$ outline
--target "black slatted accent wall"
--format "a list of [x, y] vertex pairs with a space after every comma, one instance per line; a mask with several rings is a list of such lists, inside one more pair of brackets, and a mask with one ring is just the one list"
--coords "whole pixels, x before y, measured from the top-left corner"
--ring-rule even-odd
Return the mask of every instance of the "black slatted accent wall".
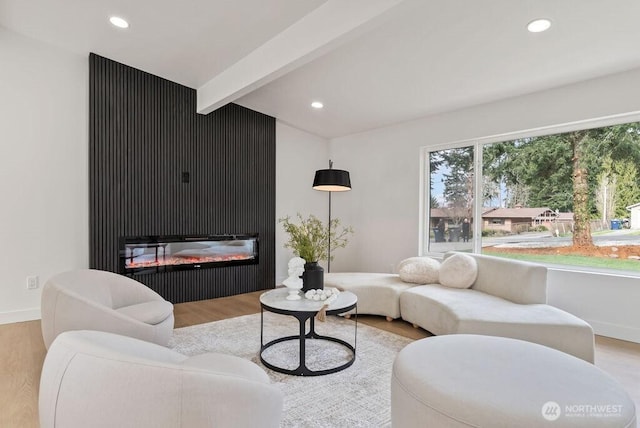
[[[119, 236], [259, 233], [259, 264], [142, 275], [134, 277], [174, 303], [225, 296], [275, 287], [275, 119], [232, 103], [208, 115], [196, 114], [196, 91], [91, 53], [90, 58], [90, 136], [89, 140], [90, 208], [90, 267], [118, 272]], [[182, 172], [190, 172], [190, 183], [182, 183]]]

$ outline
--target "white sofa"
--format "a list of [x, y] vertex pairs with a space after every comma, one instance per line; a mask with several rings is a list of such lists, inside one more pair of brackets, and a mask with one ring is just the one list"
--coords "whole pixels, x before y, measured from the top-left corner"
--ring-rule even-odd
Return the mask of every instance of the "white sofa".
[[283, 406], [283, 393], [271, 383], [265, 371], [250, 361], [234, 356], [211, 353], [188, 357], [161, 346], [132, 338], [98, 331], [68, 331], [57, 336], [47, 353], [42, 371], [39, 394], [39, 415], [41, 428], [63, 427], [68, 428], [113, 428], [211, 427], [230, 428], [278, 427], [281, 421]]
[[166, 346], [173, 332], [174, 322], [173, 305], [145, 285], [128, 277], [111, 272], [96, 270], [77, 270], [58, 274], [49, 279], [44, 285], [41, 298], [41, 326], [45, 346], [48, 348], [58, 334], [71, 330], [94, 330], [110, 332], [136, 338]]
[[[368, 314], [381, 315], [386, 317], [388, 321], [401, 317], [400, 302], [400, 294], [415, 285], [401, 281], [397, 274], [369, 273], [325, 273], [324, 278], [324, 283], [325, 287], [334, 287], [344, 291], [349, 291], [354, 293], [358, 297], [357, 308], [359, 314]], [[356, 311], [350, 311], [349, 315]]]
[[[403, 319], [436, 335], [463, 333], [508, 337], [541, 344], [560, 350], [589, 362], [594, 362], [594, 335], [591, 326], [576, 316], [546, 304], [546, 267], [536, 264], [477, 254], [469, 254], [477, 261], [478, 273], [475, 282], [467, 289], [451, 288], [436, 284], [405, 284], [396, 274], [393, 280], [389, 279], [388, 274], [326, 274], [325, 284], [355, 292], [359, 299], [358, 312], [388, 316], [388, 313], [375, 313], [371, 304], [361, 308], [359, 289], [371, 293], [371, 287], [349, 284], [346, 278], [350, 275], [357, 277], [363, 282], [373, 281], [379, 275], [384, 275], [390, 287], [407, 286], [398, 296], [399, 315]], [[377, 298], [389, 298], [374, 289]], [[447, 253], [446, 258], [456, 253]], [[395, 306], [394, 302], [385, 304]]]

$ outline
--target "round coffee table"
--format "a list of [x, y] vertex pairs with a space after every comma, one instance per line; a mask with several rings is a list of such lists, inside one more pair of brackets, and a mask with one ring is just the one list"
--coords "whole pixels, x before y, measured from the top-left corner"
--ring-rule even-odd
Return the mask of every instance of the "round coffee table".
[[[357, 296], [350, 292], [341, 292], [335, 301], [330, 304], [326, 311], [326, 315], [338, 315], [355, 309], [354, 336], [354, 341], [353, 345], [341, 339], [316, 333], [315, 328], [315, 317], [325, 302], [311, 300], [303, 298], [299, 300], [287, 300], [288, 288], [278, 288], [264, 293], [260, 296], [261, 310], [261, 339], [260, 360], [269, 369], [286, 374], [302, 376], [313, 376], [324, 375], [341, 371], [352, 365], [355, 360], [357, 332]], [[333, 342], [341, 345], [351, 351], [351, 358], [345, 363], [338, 366], [320, 370], [312, 370], [307, 367], [305, 355], [306, 339], [315, 339]], [[298, 335], [286, 336], [275, 339], [265, 344], [264, 339], [264, 311], [295, 317], [298, 321], [300, 329]], [[263, 352], [272, 346], [282, 342], [292, 340], [299, 341], [300, 350], [299, 355], [299, 366], [293, 370], [277, 366], [263, 359]], [[307, 320], [309, 320], [309, 332], [305, 331]]]

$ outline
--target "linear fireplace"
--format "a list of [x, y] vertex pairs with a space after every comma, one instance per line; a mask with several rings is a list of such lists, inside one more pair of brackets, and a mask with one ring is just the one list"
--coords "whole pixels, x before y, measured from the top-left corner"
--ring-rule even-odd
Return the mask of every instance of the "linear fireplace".
[[175, 236], [153, 236], [121, 237], [119, 256], [120, 273], [133, 275], [229, 266], [258, 264], [258, 234], [243, 234], [241, 235], [197, 235]]

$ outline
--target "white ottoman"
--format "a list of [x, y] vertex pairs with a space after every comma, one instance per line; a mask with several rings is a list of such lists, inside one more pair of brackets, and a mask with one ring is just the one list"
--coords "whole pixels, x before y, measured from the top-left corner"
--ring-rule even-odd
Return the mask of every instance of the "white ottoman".
[[541, 345], [509, 338], [459, 334], [433, 337], [413, 342], [400, 351], [394, 362], [391, 388], [392, 424], [394, 428], [413, 427], [582, 427], [636, 427], [635, 404], [616, 380], [595, 366], [575, 357]]
[[349, 291], [355, 294], [358, 299], [358, 314], [364, 314], [381, 315], [387, 317], [388, 322], [401, 316], [400, 309], [400, 293], [417, 284], [406, 283], [401, 280], [397, 274], [371, 273], [354, 273], [325, 273], [324, 278], [324, 287], [335, 287], [343, 291]]

